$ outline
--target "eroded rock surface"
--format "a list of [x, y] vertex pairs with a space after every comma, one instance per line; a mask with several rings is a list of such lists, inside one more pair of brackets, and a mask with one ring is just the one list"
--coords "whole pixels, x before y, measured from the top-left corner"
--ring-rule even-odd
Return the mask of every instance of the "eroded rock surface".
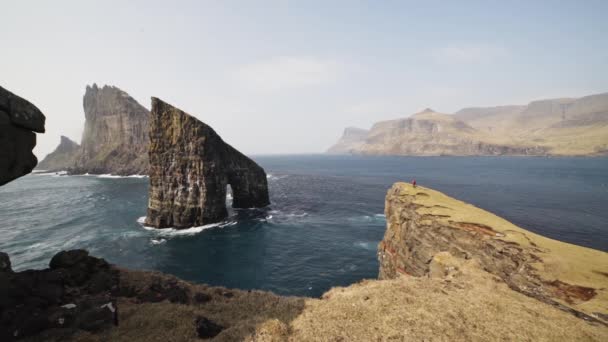
[[211, 127], [182, 111], [156, 98], [152, 98], [149, 159], [150, 163], [150, 182], [148, 212], [145, 225], [161, 228], [167, 227], [184, 228], [208, 224], [220, 221], [227, 216], [226, 201], [227, 184], [230, 184], [233, 194], [233, 207], [238, 208], [265, 207], [270, 203], [269, 199], [266, 174], [263, 168], [225, 142], [221, 138]]
[[8, 182], [31, 172], [37, 163], [37, 159], [32, 151], [36, 144], [36, 136], [34, 132], [45, 133], [45, 117], [37, 107], [26, 100], [1, 87], [0, 88], [0, 186]]
[[417, 277], [442, 273], [436, 261], [447, 260], [441, 253], [448, 252], [453, 257], [465, 260], [476, 259], [484, 270], [497, 276], [512, 289], [587, 319], [606, 322], [608, 295], [607, 287], [608, 283], [608, 254], [598, 251], [553, 240], [531, 233], [481, 209], [454, 199], [436, 191], [422, 187], [414, 187], [405, 183], [396, 183], [387, 193], [385, 209], [387, 228], [384, 238], [379, 245], [380, 279], [396, 278], [401, 275]]

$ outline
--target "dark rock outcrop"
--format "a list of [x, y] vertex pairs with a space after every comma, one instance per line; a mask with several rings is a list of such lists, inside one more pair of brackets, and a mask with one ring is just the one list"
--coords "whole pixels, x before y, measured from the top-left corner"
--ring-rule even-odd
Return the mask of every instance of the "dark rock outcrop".
[[221, 138], [212, 128], [190, 115], [156, 98], [152, 98], [149, 159], [150, 163], [150, 182], [148, 212], [145, 225], [161, 228], [167, 227], [184, 228], [208, 224], [220, 221], [227, 216], [226, 201], [227, 184], [230, 184], [233, 194], [233, 207], [238, 208], [265, 207], [269, 204], [266, 172], [253, 161], [226, 143]]
[[66, 170], [74, 166], [76, 156], [80, 149], [80, 145], [65, 136], [61, 136], [59, 145], [53, 152], [49, 154], [38, 164], [37, 169], [52, 171]]
[[195, 322], [196, 326], [197, 336], [200, 338], [208, 339], [217, 336], [225, 328], [221, 326], [210, 320], [205, 317], [198, 317]]
[[36, 144], [36, 136], [34, 132], [45, 133], [45, 117], [37, 107], [26, 100], [0, 87], [0, 186], [8, 182], [31, 172], [37, 163], [37, 159], [32, 151]]
[[71, 173], [82, 174], [82, 173], [101, 174], [109, 173], [118, 175], [147, 174], [148, 168], [148, 158], [147, 154], [148, 140], [148, 128], [149, 112], [125, 92], [116, 87], [106, 86], [100, 88], [95, 84], [91, 87], [87, 86], [83, 101], [85, 116], [85, 126], [81, 142], [81, 147], [75, 158], [74, 166], [69, 167]]
[[9, 341], [39, 334], [48, 331], [53, 331], [53, 336], [68, 336], [79, 330], [96, 332], [117, 324], [117, 305], [112, 293], [118, 289], [118, 271], [112, 269], [105, 260], [89, 256], [85, 250], [62, 251], [52, 258], [49, 269], [14, 272], [10, 271], [10, 262], [7, 255], [2, 252], [2, 263], [9, 265], [8, 270], [0, 271], [0, 340]]

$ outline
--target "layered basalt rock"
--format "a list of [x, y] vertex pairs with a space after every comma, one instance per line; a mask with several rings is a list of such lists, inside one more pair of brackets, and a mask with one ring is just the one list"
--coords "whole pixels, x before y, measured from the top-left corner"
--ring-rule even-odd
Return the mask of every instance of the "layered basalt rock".
[[452, 256], [463, 260], [476, 259], [485, 271], [495, 275], [513, 289], [586, 319], [607, 322], [608, 285], [608, 254], [602, 252], [549, 239], [522, 229], [492, 214], [433, 190], [404, 183], [396, 183], [387, 193], [385, 209], [387, 228], [384, 238], [379, 245], [378, 257], [380, 265], [379, 279], [395, 278], [401, 275], [419, 277], [436, 273], [431, 262], [439, 253], [448, 253]]
[[183, 228], [203, 225], [220, 221], [227, 216], [226, 201], [227, 184], [231, 186], [233, 197], [233, 208], [265, 207], [270, 203], [269, 199], [266, 174], [263, 168], [225, 142], [211, 127], [182, 111], [156, 98], [152, 98], [149, 159], [150, 163], [150, 182], [148, 211], [145, 224], [153, 227], [162, 228], [166, 227]]
[[74, 165], [77, 154], [80, 150], [80, 145], [65, 136], [61, 136], [59, 145], [53, 152], [49, 154], [38, 164], [37, 169], [52, 171], [66, 170]]
[[4, 184], [8, 182], [31, 172], [37, 163], [37, 159], [32, 151], [36, 144], [36, 136], [35, 132], [41, 133], [45, 133], [45, 117], [42, 113], [35, 105], [3, 88], [0, 86], [0, 185]]
[[86, 173], [97, 174], [104, 174], [108, 173], [120, 175], [147, 174], [148, 166], [147, 148], [148, 144], [148, 129], [149, 111], [141, 105], [125, 92], [116, 87], [110, 86], [99, 87], [94, 83], [93, 86], [87, 86], [83, 101], [84, 111], [86, 120], [80, 149], [74, 158], [74, 165], [68, 165], [70, 172], [78, 174]]

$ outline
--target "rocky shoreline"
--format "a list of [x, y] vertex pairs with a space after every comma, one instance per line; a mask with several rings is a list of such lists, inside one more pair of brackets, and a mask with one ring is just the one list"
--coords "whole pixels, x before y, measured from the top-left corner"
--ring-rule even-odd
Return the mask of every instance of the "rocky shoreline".
[[387, 230], [378, 250], [380, 265], [379, 280], [365, 280], [347, 287], [335, 287], [319, 298], [279, 296], [266, 291], [229, 289], [185, 282], [175, 277], [156, 272], [127, 270], [98, 259], [81, 250], [61, 252], [52, 258], [48, 269], [12, 272], [8, 255], [0, 256], [0, 307], [3, 313], [0, 324], [0, 339], [8, 341], [19, 339], [30, 341], [194, 341], [205, 339], [216, 341], [287, 341], [458, 340], [467, 341], [522, 340], [546, 341], [565, 340], [602, 341], [608, 338], [606, 289], [608, 284], [607, 253], [551, 240], [524, 230], [490, 213], [427, 188], [397, 182], [388, 192], [386, 199]]

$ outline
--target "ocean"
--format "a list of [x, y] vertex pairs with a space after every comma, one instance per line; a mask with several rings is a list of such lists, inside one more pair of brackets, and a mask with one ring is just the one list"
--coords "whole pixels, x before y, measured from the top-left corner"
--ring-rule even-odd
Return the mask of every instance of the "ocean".
[[272, 205], [265, 209], [231, 210], [228, 220], [219, 224], [178, 231], [146, 229], [141, 223], [146, 213], [148, 177], [68, 176], [51, 173], [30, 174], [0, 188], [0, 250], [10, 254], [14, 269], [45, 268], [53, 254], [61, 250], [83, 248], [113, 263], [127, 268], [156, 270], [172, 274], [189, 281], [246, 289], [270, 290], [282, 295], [319, 296], [333, 286], [345, 286], [367, 278], [377, 278], [376, 248], [385, 231], [384, 196], [394, 182], [416, 179], [418, 184], [436, 189], [490, 211], [526, 229], [556, 239], [608, 252], [608, 158], [474, 157], [386, 157], [370, 156], [284, 155], [253, 157], [267, 171]]

